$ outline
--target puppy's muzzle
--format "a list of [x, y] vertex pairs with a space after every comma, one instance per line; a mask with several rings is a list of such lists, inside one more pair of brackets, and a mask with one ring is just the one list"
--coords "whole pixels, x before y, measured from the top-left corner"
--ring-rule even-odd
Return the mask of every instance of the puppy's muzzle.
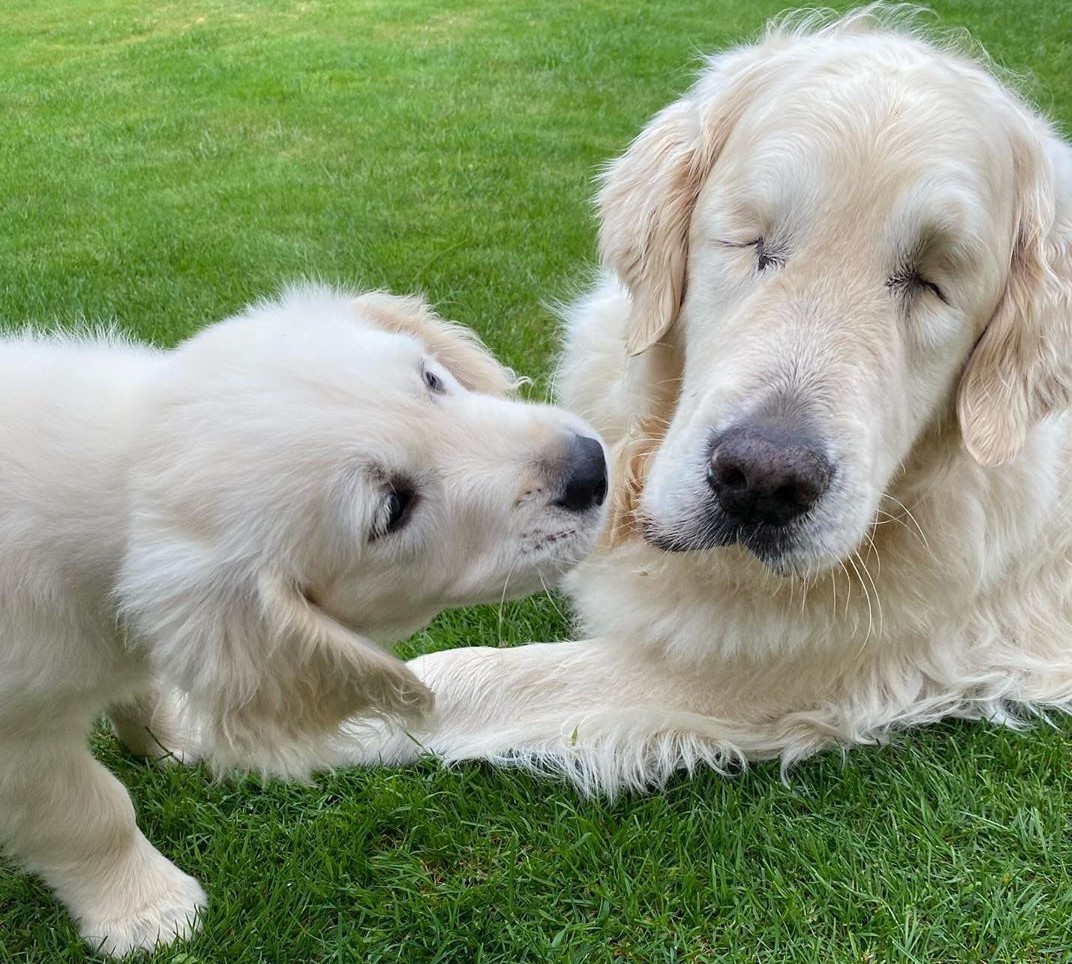
[[747, 422], [730, 428], [716, 437], [707, 468], [707, 479], [721, 510], [729, 521], [740, 529], [742, 535], [759, 528], [780, 528], [807, 512], [821, 497], [828, 487], [832, 468], [816, 442], [801, 430], [787, 425]]
[[602, 504], [607, 494], [607, 465], [602, 445], [597, 440], [590, 437], [574, 434], [570, 442], [566, 462], [566, 476], [561, 496], [555, 501], [555, 505], [572, 512], [582, 512]]

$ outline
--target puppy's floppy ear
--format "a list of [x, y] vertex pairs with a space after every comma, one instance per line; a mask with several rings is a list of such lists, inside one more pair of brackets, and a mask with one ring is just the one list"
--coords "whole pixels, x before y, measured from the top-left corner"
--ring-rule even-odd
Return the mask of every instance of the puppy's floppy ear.
[[994, 466], [1007, 462], [1020, 451], [1031, 428], [1043, 418], [1072, 404], [1072, 148], [1039, 123], [1032, 139], [1021, 147], [1017, 159], [1016, 223], [1012, 256], [1005, 293], [971, 354], [959, 386], [957, 409], [965, 447], [980, 464]]
[[352, 307], [379, 327], [388, 331], [410, 335], [422, 342], [430, 353], [454, 375], [458, 382], [471, 391], [500, 396], [508, 394], [516, 388], [518, 380], [512, 371], [499, 363], [475, 333], [463, 326], [440, 318], [423, 299], [417, 296], [400, 296], [378, 291], [361, 294], [352, 301]]
[[689, 227], [696, 200], [739, 116], [756, 94], [761, 79], [755, 46], [712, 57], [698, 82], [684, 97], [657, 113], [623, 154], [606, 168], [597, 200], [600, 221], [599, 242], [601, 261], [621, 278], [633, 299], [626, 350], [633, 355], [644, 351], [662, 338], [676, 320], [684, 296]]
[[128, 554], [119, 590], [123, 617], [148, 644], [150, 665], [156, 675], [184, 691], [193, 723], [199, 728], [201, 747], [216, 768], [250, 770], [293, 779], [331, 761], [334, 738], [341, 723], [354, 714], [387, 716], [405, 721], [419, 719], [432, 705], [432, 694], [401, 662], [332, 619], [303, 588], [280, 573], [265, 568], [236, 575], [229, 561], [221, 561], [200, 547], [170, 543]]

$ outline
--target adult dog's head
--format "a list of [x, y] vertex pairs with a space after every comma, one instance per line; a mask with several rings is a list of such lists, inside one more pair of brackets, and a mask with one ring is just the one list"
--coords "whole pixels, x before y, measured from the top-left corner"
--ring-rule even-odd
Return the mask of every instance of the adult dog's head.
[[1069, 403], [1072, 373], [1072, 151], [1041, 118], [978, 63], [915, 37], [911, 28], [882, 26], [882, 12], [867, 8], [831, 24], [807, 22], [774, 26], [760, 43], [716, 56], [689, 93], [656, 116], [622, 157], [609, 167], [600, 196], [602, 256], [625, 282], [633, 301], [628, 350], [677, 352], [682, 367], [680, 389], [664, 436], [650, 465], [637, 516], [650, 542], [674, 551], [740, 543], [777, 573], [815, 573], [836, 564], [858, 547], [893, 481], [925, 433], [958, 423], [964, 447], [980, 463], [994, 467], [1015, 458], [1038, 421]]
[[119, 588], [123, 610], [139, 636], [147, 640], [156, 672], [188, 693], [208, 751], [221, 764], [298, 773], [316, 758], [312, 748], [344, 718], [359, 711], [413, 716], [430, 704], [430, 694], [400, 662], [374, 645], [397, 639], [423, 625], [444, 608], [520, 596], [549, 584], [589, 551], [598, 529], [607, 481], [603, 447], [586, 423], [558, 408], [511, 399], [514, 379], [468, 331], [436, 317], [421, 300], [373, 293], [356, 297], [305, 287], [203, 331], [166, 358], [154, 383], [132, 474], [133, 529]]

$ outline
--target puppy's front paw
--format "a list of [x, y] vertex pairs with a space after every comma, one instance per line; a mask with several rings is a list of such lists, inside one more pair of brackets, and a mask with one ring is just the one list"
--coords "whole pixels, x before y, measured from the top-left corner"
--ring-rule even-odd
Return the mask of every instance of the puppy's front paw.
[[[121, 888], [135, 902], [115, 916], [99, 917], [84, 915], [79, 918], [79, 931], [89, 945], [111, 956], [121, 957], [133, 952], [166, 945], [177, 939], [190, 937], [200, 928], [200, 912], [207, 906], [207, 896], [197, 880], [181, 872], [171, 864], [166, 864], [170, 874], [153, 874], [152, 890], [146, 890], [147, 881], [125, 881]], [[123, 900], [121, 895], [111, 894], [108, 904], [115, 908]]]

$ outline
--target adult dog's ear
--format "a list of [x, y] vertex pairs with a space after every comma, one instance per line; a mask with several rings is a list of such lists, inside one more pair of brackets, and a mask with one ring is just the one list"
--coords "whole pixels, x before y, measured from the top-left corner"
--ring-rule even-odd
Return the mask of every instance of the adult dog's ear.
[[757, 94], [762, 67], [754, 47], [746, 47], [713, 57], [696, 84], [685, 96], [656, 114], [623, 155], [606, 167], [597, 199], [600, 220], [599, 243], [601, 261], [620, 277], [632, 296], [632, 306], [626, 349], [631, 355], [643, 352], [662, 338], [677, 318], [685, 292], [689, 226], [698, 195], [742, 111]]
[[174, 545], [154, 547], [128, 555], [119, 591], [123, 617], [147, 644], [150, 666], [156, 675], [184, 691], [202, 751], [217, 769], [254, 771], [288, 778], [299, 777], [331, 761], [335, 735], [344, 719], [357, 714], [414, 722], [433, 706], [431, 692], [398, 660], [341, 625], [318, 606], [315, 596], [289, 578], [267, 569], [235, 576], [226, 562], [209, 558], [201, 548]]
[[388, 331], [410, 335], [422, 342], [430, 353], [444, 365], [465, 388], [480, 393], [501, 396], [513, 392], [519, 381], [511, 370], [499, 363], [475, 333], [463, 326], [440, 318], [423, 299], [417, 296], [400, 296], [374, 290], [353, 299], [352, 307], [378, 327]]
[[622, 155], [606, 168], [596, 202], [600, 219], [599, 241], [601, 261], [620, 278], [630, 294], [631, 306], [624, 348], [631, 357], [626, 371], [636, 416], [613, 452], [615, 486], [604, 538], [613, 546], [639, 532], [639, 501], [650, 464], [675, 409], [683, 363], [681, 343], [672, 330], [685, 296], [689, 230], [696, 201], [733, 128], [747, 104], [757, 96], [766, 69], [756, 46], [736, 49], [712, 58], [697, 82], [686, 95], [657, 114]]
[[994, 466], [1007, 462], [1020, 451], [1031, 428], [1043, 418], [1072, 404], [1072, 147], [1038, 123], [1034, 138], [1022, 147], [1017, 158], [1017, 185], [1015, 238], [1006, 291], [972, 353], [959, 385], [957, 410], [965, 447], [980, 464]]

